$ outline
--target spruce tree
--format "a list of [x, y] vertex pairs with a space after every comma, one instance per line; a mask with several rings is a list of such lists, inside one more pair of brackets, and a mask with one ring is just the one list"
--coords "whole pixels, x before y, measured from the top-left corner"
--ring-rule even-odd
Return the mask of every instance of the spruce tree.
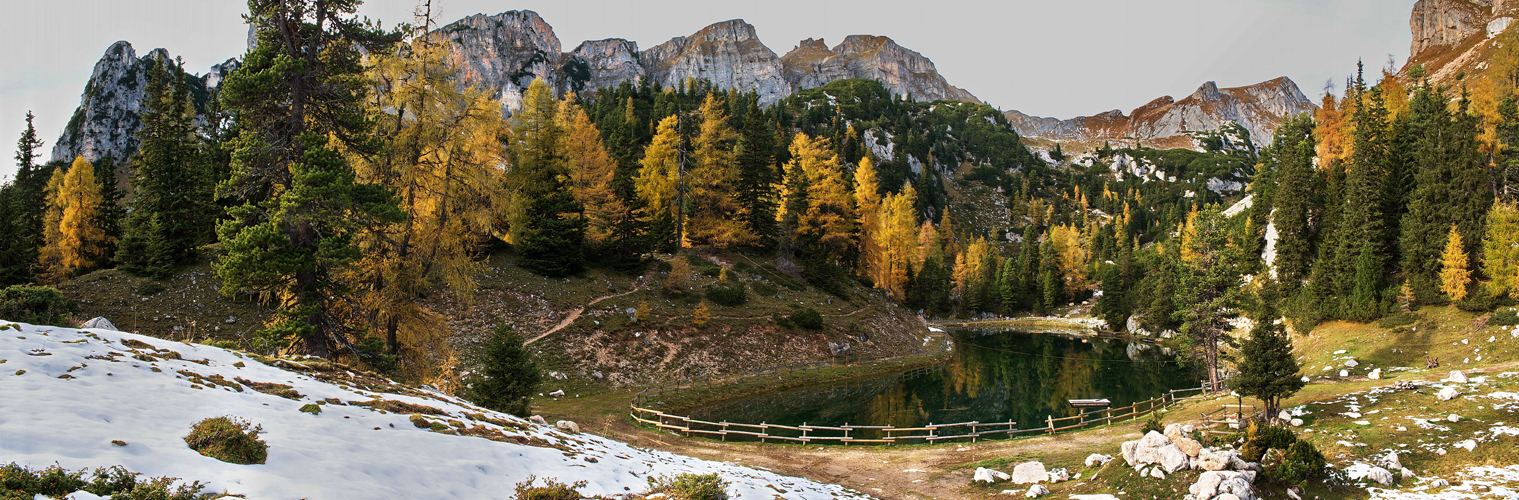
[[201, 143], [194, 124], [195, 113], [182, 65], [178, 62], [158, 61], [151, 68], [145, 97], [139, 148], [131, 162], [134, 194], [132, 210], [126, 220], [123, 239], [116, 252], [116, 259], [122, 269], [145, 276], [164, 277], [177, 266], [192, 262], [196, 256], [195, 248], [202, 243], [213, 220], [206, 216], [213, 206]]
[[1314, 252], [1312, 219], [1319, 210], [1315, 194], [1323, 188], [1323, 180], [1314, 167], [1314, 123], [1307, 114], [1291, 117], [1277, 129], [1274, 142], [1267, 154], [1267, 162], [1273, 165], [1275, 186], [1271, 202], [1274, 213], [1270, 215], [1277, 236], [1273, 266], [1284, 296], [1293, 296], [1308, 277]]
[[222, 104], [236, 115], [239, 136], [233, 143], [231, 178], [220, 185], [218, 194], [235, 204], [216, 229], [224, 250], [215, 265], [224, 294], [254, 294], [278, 298], [276, 315], [260, 333], [261, 344], [273, 348], [299, 338], [307, 354], [327, 357], [332, 343], [347, 345], [342, 288], [336, 274], [361, 256], [353, 237], [361, 226], [396, 222], [404, 216], [388, 189], [357, 181], [353, 168], [335, 148], [334, 141], [351, 151], [373, 151], [374, 145], [362, 140], [369, 125], [360, 101], [364, 91], [362, 53], [384, 52], [400, 35], [383, 32], [361, 21], [355, 13], [359, 2], [352, 0], [251, 0], [247, 17], [257, 42], [244, 56], [242, 66], [222, 83]]
[[1484, 218], [1493, 201], [1484, 159], [1477, 141], [1478, 128], [1475, 117], [1467, 114], [1465, 98], [1455, 114], [1451, 113], [1442, 92], [1426, 85], [1417, 89], [1410, 105], [1410, 130], [1417, 183], [1411, 195], [1407, 212], [1402, 221], [1402, 234], [1399, 241], [1402, 251], [1402, 264], [1415, 294], [1421, 302], [1437, 301], [1440, 285], [1437, 275], [1448, 230], [1453, 223], [1461, 236], [1463, 248], [1478, 248], [1482, 233]]
[[15, 157], [17, 168], [15, 179], [9, 186], [11, 208], [5, 215], [11, 219], [9, 223], [14, 230], [4, 233], [10, 235], [0, 240], [0, 276], [0, 285], [20, 284], [32, 281], [38, 256], [38, 249], [42, 244], [42, 226], [45, 207], [45, 189], [55, 165], [37, 165], [35, 161], [43, 144], [38, 138], [33, 124], [34, 116], [29, 110], [26, 115], [26, 126], [18, 141]]
[[773, 188], [777, 178], [775, 171], [773, 137], [756, 102], [751, 100], [736, 147], [736, 159], [739, 171], [736, 189], [736, 194], [748, 231], [763, 243], [771, 242], [777, 233], [774, 209], [775, 195]]
[[95, 225], [101, 229], [109, 242], [102, 247], [100, 259], [100, 267], [111, 267], [120, 241], [123, 236], [122, 224], [127, 214], [126, 207], [122, 205], [123, 192], [119, 189], [116, 174], [118, 166], [115, 159], [107, 154], [94, 162], [95, 175], [100, 186], [101, 205], [97, 213]]
[[536, 78], [524, 95], [523, 108], [513, 118], [512, 130], [517, 142], [510, 150], [514, 165], [510, 175], [515, 197], [522, 211], [512, 222], [514, 234], [520, 234], [520, 254], [519, 265], [541, 275], [552, 277], [562, 277], [578, 273], [584, 269], [584, 255], [585, 219], [578, 216], [584, 209], [570, 191], [565, 181], [569, 173], [565, 160], [562, 136], [556, 117], [557, 104], [545, 82]]
[[542, 379], [542, 374], [531, 354], [523, 343], [523, 338], [508, 325], [504, 323], [497, 326], [483, 347], [483, 354], [479, 362], [481, 369], [469, 382], [473, 402], [487, 408], [525, 418], [531, 415], [530, 405], [532, 396]]
[[[1239, 374], [1230, 380], [1229, 385], [1240, 394], [1255, 397], [1262, 401], [1267, 419], [1274, 418], [1279, 412], [1282, 400], [1295, 393], [1305, 385], [1299, 374], [1300, 368], [1292, 352], [1292, 341], [1278, 317], [1274, 303], [1276, 299], [1274, 293], [1267, 291], [1262, 293], [1262, 311], [1256, 318], [1249, 338], [1240, 347], [1241, 360], [1238, 366]], [[1274, 284], [1267, 283], [1266, 289], [1274, 288]]]

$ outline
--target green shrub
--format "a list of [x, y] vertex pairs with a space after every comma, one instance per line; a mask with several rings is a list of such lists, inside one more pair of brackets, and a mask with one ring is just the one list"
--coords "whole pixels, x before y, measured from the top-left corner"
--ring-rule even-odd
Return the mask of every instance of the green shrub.
[[417, 428], [427, 429], [431, 427], [430, 421], [420, 414], [412, 414], [409, 418], [410, 422]]
[[226, 416], [205, 419], [194, 425], [190, 433], [184, 439], [188, 446], [205, 456], [233, 464], [264, 464], [267, 458], [267, 445], [258, 438], [258, 434], [262, 431], [261, 426], [253, 426], [247, 421], [238, 417]]
[[138, 481], [139, 474], [131, 472], [122, 467], [98, 468], [93, 472], [91, 481], [84, 481], [85, 470], [71, 473], [57, 466], [52, 466], [39, 472], [31, 470], [13, 463], [0, 467], [0, 500], [30, 500], [37, 495], [58, 498], [79, 491], [85, 491], [98, 496], [134, 500], [196, 500], [216, 498], [221, 495], [209, 493], [202, 494], [205, 485], [197, 481], [173, 487], [179, 479], [164, 477]]
[[775, 286], [765, 282], [756, 281], [751, 284], [753, 291], [758, 295], [764, 297], [772, 297], [778, 294], [779, 290]]
[[562, 484], [551, 478], [544, 478], [544, 486], [533, 486], [538, 477], [530, 474], [525, 481], [516, 484], [516, 500], [578, 500], [584, 497], [577, 490], [587, 485], [586, 481], [578, 481], [572, 484]]
[[470, 379], [468, 385], [473, 402], [489, 409], [505, 412], [525, 418], [531, 415], [530, 407], [531, 397], [542, 379], [542, 375], [530, 353], [524, 346], [522, 337], [508, 325], [504, 323], [496, 327], [490, 339], [485, 343], [479, 363], [481, 367]]
[[719, 305], [732, 307], [741, 305], [747, 302], [748, 298], [743, 283], [735, 283], [726, 287], [715, 285], [707, 289], [705, 293], [707, 299]]
[[398, 356], [389, 353], [384, 340], [377, 336], [370, 336], [353, 346], [359, 358], [372, 368], [382, 373], [392, 373], [396, 369]]
[[672, 477], [652, 477], [647, 480], [652, 491], [666, 494], [676, 500], [726, 500], [728, 496], [725, 490], [729, 483], [723, 480], [716, 473], [702, 474], [683, 473]]
[[789, 320], [796, 325], [803, 328], [816, 330], [823, 328], [823, 318], [819, 312], [811, 308], [805, 308], [790, 315]]
[[1323, 456], [1312, 443], [1305, 441], [1297, 441], [1289, 447], [1281, 462], [1267, 469], [1271, 475], [1288, 482], [1297, 484], [1312, 480], [1324, 478], [1327, 462]]
[[12, 321], [41, 325], [63, 326], [75, 310], [74, 304], [58, 290], [52, 287], [24, 285], [13, 285], [0, 290], [0, 317]]
[[1146, 421], [1141, 430], [1141, 434], [1147, 434], [1152, 431], [1164, 433], [1164, 424], [1160, 418], [1159, 414], [1152, 413], [1151, 418]]
[[1489, 325], [1502, 326], [1506, 326], [1519, 325], [1519, 310], [1510, 309], [1503, 311], [1499, 311], [1493, 314], [1489, 321]]
[[320, 406], [316, 404], [312, 403], [308, 403], [300, 408], [299, 411], [309, 413], [313, 415], [319, 415], [322, 411]]
[[1296, 435], [1289, 429], [1283, 427], [1263, 425], [1258, 422], [1251, 422], [1246, 430], [1245, 443], [1241, 450], [1241, 457], [1248, 462], [1260, 462], [1266, 451], [1271, 449], [1286, 450], [1297, 441]]

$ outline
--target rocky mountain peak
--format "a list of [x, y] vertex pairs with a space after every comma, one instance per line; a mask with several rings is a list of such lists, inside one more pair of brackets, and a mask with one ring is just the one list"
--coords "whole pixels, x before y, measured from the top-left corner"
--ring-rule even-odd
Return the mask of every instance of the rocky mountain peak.
[[[92, 162], [109, 155], [119, 162], [127, 159], [136, 149], [138, 142], [134, 134], [141, 125], [141, 102], [145, 95], [150, 71], [154, 64], [168, 64], [173, 60], [165, 49], [158, 48], [139, 58], [133, 46], [127, 41], [118, 41], [109, 46], [96, 65], [81, 97], [80, 104], [52, 149], [51, 160], [67, 162], [79, 155]], [[187, 75], [194, 96], [205, 96], [206, 78]], [[236, 66], [235, 59], [217, 66], [223, 69]], [[217, 82], [226, 73], [218, 73]], [[197, 103], [197, 108], [202, 108], [204, 103]]]
[[1209, 80], [1199, 87], [1190, 97], [1206, 102], [1215, 101], [1219, 101], [1223, 98], [1215, 82]]
[[506, 11], [493, 16], [478, 14], [467, 17], [436, 30], [430, 35], [450, 42], [448, 59], [459, 71], [460, 84], [480, 87], [491, 92], [493, 97], [500, 100], [504, 109], [515, 109], [520, 105], [521, 92], [536, 78], [541, 78], [552, 87], [560, 88], [559, 70], [562, 57], [560, 43], [551, 26], [534, 11]]
[[[1413, 36], [1409, 53], [1416, 57], [1427, 50], [1458, 45], [1480, 31], [1484, 30], [1494, 10], [1492, 0], [1419, 0], [1414, 5], [1410, 19], [1410, 26]], [[1504, 9], [1511, 8], [1505, 3]]]

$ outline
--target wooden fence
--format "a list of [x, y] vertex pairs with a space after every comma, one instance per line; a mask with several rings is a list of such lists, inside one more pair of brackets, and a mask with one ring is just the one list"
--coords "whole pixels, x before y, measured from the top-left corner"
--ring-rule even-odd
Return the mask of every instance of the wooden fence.
[[[1115, 422], [1147, 415], [1179, 401], [1207, 393], [1203, 387], [1189, 389], [1171, 390], [1161, 396], [1122, 407], [1091, 410], [1067, 417], [1048, 416], [1043, 426], [1019, 429], [1016, 422], [966, 422], [946, 424], [931, 424], [920, 427], [870, 426], [861, 425], [815, 426], [805, 424], [794, 426], [764, 423], [756, 424], [705, 421], [640, 407], [637, 398], [630, 408], [632, 418], [639, 422], [681, 435], [717, 438], [725, 441], [731, 436], [758, 439], [762, 442], [775, 441], [805, 443], [857, 443], [890, 444], [915, 441], [932, 443], [941, 441], [967, 439], [973, 442], [981, 438], [999, 435], [1008, 438], [1020, 435], [1041, 433], [1048, 434], [1099, 425], [1110, 425]], [[1198, 393], [1191, 396], [1178, 395], [1191, 392]]]

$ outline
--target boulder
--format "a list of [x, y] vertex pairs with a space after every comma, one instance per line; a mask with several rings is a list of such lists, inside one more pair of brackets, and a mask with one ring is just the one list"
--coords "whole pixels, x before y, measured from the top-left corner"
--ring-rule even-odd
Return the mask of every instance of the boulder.
[[547, 425], [546, 421], [543, 416], [538, 415], [534, 415], [530, 417], [531, 421], [541, 425]]
[[1304, 421], [1301, 419], [1297, 418], [1293, 418], [1289, 422], [1291, 426], [1295, 427], [1299, 427], [1303, 425]]
[[1443, 401], [1447, 401], [1456, 398], [1460, 393], [1453, 387], [1448, 386], [1439, 391], [1436, 395], [1438, 400]]
[[1028, 489], [1028, 490], [1024, 495], [1028, 498], [1037, 498], [1049, 494], [1050, 490], [1041, 485], [1036, 484]]
[[1447, 416], [1447, 421], [1452, 423], [1456, 423], [1460, 421], [1461, 417], [1459, 415], [1455, 414], [1451, 414]]
[[[1136, 450], [1139, 443], [1138, 439], [1133, 441], [1126, 441], [1121, 444], [1121, 455], [1127, 464], [1132, 467], [1136, 465]], [[1091, 460], [1090, 456], [1087, 460]]]
[[1066, 468], [1059, 468], [1048, 471], [1048, 480], [1051, 484], [1055, 483], [1064, 482], [1070, 480], [1071, 478]]
[[1219, 471], [1228, 469], [1233, 461], [1238, 459], [1237, 452], [1226, 450], [1220, 451], [1205, 451], [1200, 454], [1197, 459], [1193, 461], [1194, 468], [1205, 471]]
[[1171, 441], [1164, 435], [1155, 431], [1150, 431], [1140, 440], [1139, 445], [1142, 448], [1158, 448], [1171, 443]]
[[1280, 410], [1277, 419], [1283, 421], [1289, 421], [1292, 417], [1290, 413], [1285, 410]]
[[1009, 475], [1000, 471], [978, 467], [973, 476], [973, 482], [979, 482], [994, 483], [998, 481], [1005, 481], [1011, 478]]
[[85, 322], [81, 327], [85, 329], [99, 329], [115, 331], [118, 330], [117, 327], [104, 317], [95, 317]]
[[1350, 359], [1350, 360], [1345, 361], [1344, 366], [1352, 368], [1357, 366], [1360, 364], [1354, 359]]
[[1014, 469], [1010, 480], [1016, 484], [1030, 484], [1042, 482], [1049, 480], [1049, 475], [1042, 463], [1037, 461], [1020, 463]]
[[1188, 468], [1190, 460], [1187, 454], [1174, 444], [1170, 444], [1163, 447], [1159, 448], [1158, 452], [1161, 458], [1160, 463], [1167, 473], [1174, 473], [1179, 470]]
[[561, 389], [560, 390], [556, 390], [548, 394], [548, 396], [557, 398], [559, 397], [563, 397], [567, 394]]
[[1380, 464], [1389, 470], [1399, 470], [1403, 468], [1398, 455], [1396, 451], [1390, 451], [1386, 456], [1381, 459]]
[[572, 434], [576, 434], [580, 433], [580, 428], [576, 422], [567, 420], [560, 420], [555, 423], [555, 427], [561, 430]]
[[1104, 465], [1113, 459], [1111, 456], [1099, 454], [1091, 454], [1085, 459], [1084, 463], [1087, 467], [1100, 466]]
[[1176, 446], [1189, 457], [1198, 457], [1203, 447], [1198, 441], [1185, 437], [1179, 437], [1173, 440], [1173, 444]]
[[1377, 368], [1368, 373], [1368, 378], [1373, 380], [1377, 380], [1381, 378], [1381, 368]]
[[1226, 498], [1222, 495], [1229, 495], [1242, 500], [1254, 500], [1255, 496], [1251, 484], [1255, 477], [1253, 473], [1230, 471], [1211, 471], [1202, 473], [1196, 483], [1187, 488], [1190, 494], [1188, 498], [1202, 500]]
[[1182, 425], [1174, 423], [1166, 426], [1163, 432], [1164, 436], [1174, 443], [1177, 439], [1185, 437], [1182, 429]]
[[1448, 379], [1446, 379], [1450, 382], [1457, 383], [1468, 383], [1468, 379], [1461, 370], [1454, 370], [1449, 372]]
[[1361, 478], [1368, 480], [1373, 481], [1383, 486], [1390, 486], [1395, 480], [1391, 472], [1384, 468], [1380, 467], [1373, 467]]
[[1469, 439], [1461, 442], [1456, 445], [1456, 447], [1464, 449], [1468, 451], [1473, 451], [1477, 445], [1474, 440]]
[[1342, 377], [1347, 377], [1350, 375], [1349, 374], [1348, 370], [1340, 370], [1339, 372], [1339, 376]]
[[1163, 471], [1161, 467], [1154, 467], [1149, 470], [1149, 475], [1154, 478], [1164, 480], [1166, 476], [1165, 472]]

